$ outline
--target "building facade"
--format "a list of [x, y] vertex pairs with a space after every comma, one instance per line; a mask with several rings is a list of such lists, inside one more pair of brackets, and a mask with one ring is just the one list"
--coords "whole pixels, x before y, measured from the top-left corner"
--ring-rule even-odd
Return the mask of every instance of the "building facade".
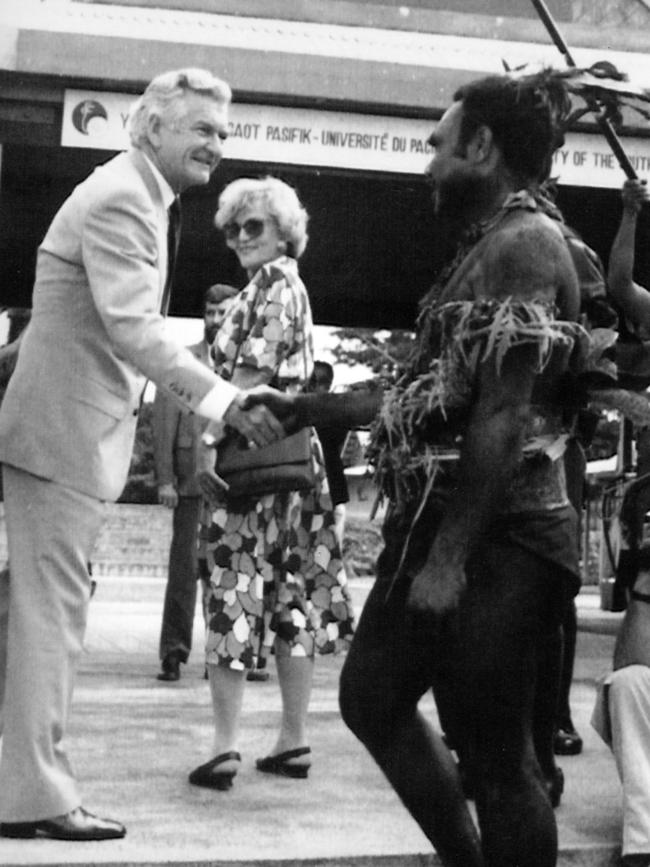
[[[56, 209], [72, 188], [95, 166], [126, 145], [125, 119], [131, 101], [154, 75], [171, 68], [200, 65], [229, 80], [235, 94], [225, 160], [208, 187], [186, 193], [184, 228], [171, 313], [198, 315], [204, 290], [211, 282], [243, 283], [243, 276], [211, 223], [219, 191], [230, 179], [245, 174], [275, 173], [296, 187], [310, 215], [310, 243], [301, 265], [318, 323], [352, 326], [408, 327], [443, 255], [422, 174], [428, 159], [426, 140], [432, 127], [460, 85], [480, 75], [531, 62], [564, 65], [529, 0], [420, 0], [407, 6], [392, 0], [365, 2], [342, 0], [122, 0], [120, 4], [94, 0], [5, 0], [0, 15], [0, 306], [29, 306], [36, 249]], [[650, 5], [644, 0], [555, 0], [547, 3], [580, 66], [606, 59], [650, 87]], [[622, 173], [592, 121], [571, 132], [556, 159], [561, 204], [569, 220], [605, 259], [616, 226]], [[650, 173], [650, 129], [627, 120], [622, 139], [641, 177]], [[638, 268], [643, 272], [650, 264], [641, 252]]]

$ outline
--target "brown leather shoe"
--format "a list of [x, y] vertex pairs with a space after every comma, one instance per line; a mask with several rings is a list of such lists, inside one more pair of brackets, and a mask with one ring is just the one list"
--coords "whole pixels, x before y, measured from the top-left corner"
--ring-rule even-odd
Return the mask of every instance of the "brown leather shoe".
[[52, 818], [33, 822], [7, 823], [0, 824], [0, 836], [12, 838], [28, 839], [39, 836], [55, 839], [73, 841], [93, 841], [120, 838], [124, 837], [126, 833], [125, 827], [118, 822], [108, 819], [102, 819], [90, 813], [80, 806], [66, 814]]

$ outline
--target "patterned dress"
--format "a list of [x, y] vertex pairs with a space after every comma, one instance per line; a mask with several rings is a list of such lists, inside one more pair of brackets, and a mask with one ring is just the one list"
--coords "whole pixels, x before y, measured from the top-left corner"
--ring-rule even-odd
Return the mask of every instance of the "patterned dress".
[[[320, 443], [313, 432], [312, 452], [317, 472], [317, 484], [312, 492], [271, 495], [237, 505], [212, 504], [201, 528], [201, 557], [206, 578], [207, 662], [240, 670], [255, 665], [257, 655], [273, 647], [276, 635], [281, 640], [275, 652], [304, 657], [346, 649], [353, 634], [353, 612], [342, 556], [334, 529], [334, 519]], [[238, 296], [221, 326], [214, 345], [215, 370], [225, 378], [232, 378], [233, 362], [259, 371], [260, 381], [288, 391], [303, 388], [313, 366], [313, 327], [309, 300], [294, 259], [282, 257], [263, 266]]]

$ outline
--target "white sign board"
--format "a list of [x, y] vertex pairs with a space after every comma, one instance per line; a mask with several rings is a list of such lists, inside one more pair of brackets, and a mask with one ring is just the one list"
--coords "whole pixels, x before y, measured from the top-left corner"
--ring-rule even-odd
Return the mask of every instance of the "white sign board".
[[[423, 172], [430, 149], [426, 142], [434, 126], [433, 121], [247, 104], [232, 104], [230, 111], [229, 137], [224, 148], [224, 158], [273, 163], [306, 165], [418, 174]], [[65, 94], [62, 139], [62, 146], [122, 150], [128, 147], [127, 121], [133, 98], [125, 94], [67, 90]]]
[[[428, 120], [248, 104], [233, 104], [230, 113], [230, 135], [224, 150], [224, 158], [259, 162], [315, 166], [421, 175], [430, 157], [431, 149], [426, 143], [435, 123]], [[120, 150], [128, 148], [127, 120], [134, 98], [127, 94], [74, 90], [65, 90], [62, 146]], [[580, 186], [619, 188], [625, 178], [603, 137], [595, 134], [571, 134], [555, 157], [553, 175], [559, 177], [560, 183]], [[640, 177], [650, 173], [650, 139], [625, 137], [622, 143]]]
[[[595, 134], [571, 133], [567, 136], [566, 144], [555, 152], [552, 174], [559, 179], [562, 184], [568, 185], [610, 188], [619, 188], [626, 177], [603, 136]], [[650, 138], [627, 137], [620, 139], [624, 149], [638, 175], [642, 178], [650, 175]]]

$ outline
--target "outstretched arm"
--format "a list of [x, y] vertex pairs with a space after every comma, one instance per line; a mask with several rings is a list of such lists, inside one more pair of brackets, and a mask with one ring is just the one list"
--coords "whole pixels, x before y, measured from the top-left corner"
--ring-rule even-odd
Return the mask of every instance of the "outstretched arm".
[[649, 197], [645, 182], [634, 179], [629, 179], [624, 182], [622, 192], [623, 212], [618, 230], [611, 249], [608, 273], [608, 286], [611, 294], [621, 307], [626, 317], [635, 325], [648, 325], [650, 321], [650, 292], [635, 282], [633, 278], [637, 220], [643, 203], [648, 201]]
[[287, 433], [292, 433], [304, 426], [335, 426], [349, 429], [370, 424], [376, 416], [381, 406], [383, 395], [383, 391], [357, 391], [340, 394], [310, 394], [290, 395], [267, 388], [259, 388], [248, 393], [246, 399], [246, 407], [265, 405], [282, 423]]

